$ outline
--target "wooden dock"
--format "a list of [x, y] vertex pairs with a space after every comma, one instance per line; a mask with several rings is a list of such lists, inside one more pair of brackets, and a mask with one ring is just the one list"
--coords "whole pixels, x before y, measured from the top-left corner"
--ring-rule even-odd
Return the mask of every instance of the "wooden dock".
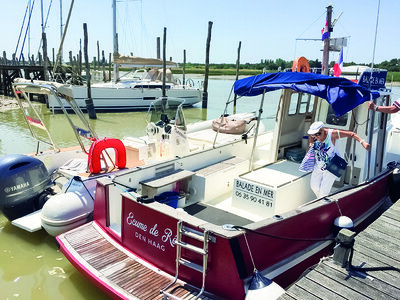
[[[96, 282], [99, 285], [114, 298], [127, 299], [163, 299], [163, 295], [159, 291], [173, 281], [173, 277], [147, 264], [127, 251], [105, 234], [95, 222], [91, 222], [58, 237], [59, 242], [63, 244], [73, 256], [72, 264], [79, 270], [84, 268]], [[196, 299], [199, 289], [188, 285], [178, 280], [175, 284], [168, 288], [167, 292], [181, 299]], [[199, 298], [205, 300], [219, 298], [204, 292]]]
[[[352, 265], [361, 269], [356, 269], [341, 267], [341, 264], [334, 260], [335, 256], [324, 259], [314, 268], [290, 287], [280, 299], [322, 299], [326, 300], [333, 299], [400, 299], [400, 201], [397, 201], [375, 221], [366, 229], [355, 237], [354, 250], [352, 261]], [[387, 270], [369, 271], [365, 272], [361, 268], [374, 268], [377, 267], [394, 267], [398, 270]]]

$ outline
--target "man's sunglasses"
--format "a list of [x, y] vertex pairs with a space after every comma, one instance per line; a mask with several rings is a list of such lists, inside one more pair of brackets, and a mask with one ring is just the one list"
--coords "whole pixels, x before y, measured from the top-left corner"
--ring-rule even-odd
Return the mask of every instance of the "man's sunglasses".
[[313, 136], [320, 136], [322, 133], [322, 131], [318, 131], [317, 133], [313, 134]]

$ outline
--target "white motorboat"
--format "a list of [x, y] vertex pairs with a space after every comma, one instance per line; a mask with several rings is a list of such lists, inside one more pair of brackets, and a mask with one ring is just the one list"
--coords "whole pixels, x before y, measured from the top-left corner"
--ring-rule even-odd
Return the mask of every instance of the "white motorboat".
[[[33, 138], [38, 142], [37, 152], [31, 155], [11, 155], [1, 158], [0, 166], [7, 181], [3, 180], [4, 199], [0, 203], [0, 208], [12, 224], [32, 232], [43, 228], [50, 234], [54, 236], [90, 221], [93, 217], [93, 204], [96, 186], [96, 178], [113, 176], [122, 170], [160, 162], [176, 156], [185, 155], [211, 147], [210, 143], [199, 140], [191, 143], [187, 141], [187, 134], [195, 134], [206, 127], [211, 129], [211, 122], [207, 121], [190, 125], [186, 124], [182, 108], [185, 101], [178, 98], [163, 98], [153, 101], [147, 115], [147, 135], [139, 138], [128, 137], [121, 139], [99, 138], [83, 114], [73, 97], [71, 89], [62, 84], [42, 82], [34, 83], [17, 80], [13, 85], [15, 93]], [[60, 150], [55, 144], [44, 122], [30, 101], [29, 93], [50, 95], [57, 100], [69, 122], [79, 143], [78, 146]], [[75, 124], [78, 120], [70, 117], [68, 111], [62, 103], [68, 103], [80, 120], [80, 127]], [[253, 120], [254, 114], [237, 115], [235, 118]], [[51, 146], [52, 150], [40, 151], [41, 142]], [[43, 139], [43, 130], [48, 137]], [[230, 139], [241, 137], [236, 135]], [[41, 135], [36, 131], [41, 130]], [[26, 105], [21, 104], [24, 100]]]

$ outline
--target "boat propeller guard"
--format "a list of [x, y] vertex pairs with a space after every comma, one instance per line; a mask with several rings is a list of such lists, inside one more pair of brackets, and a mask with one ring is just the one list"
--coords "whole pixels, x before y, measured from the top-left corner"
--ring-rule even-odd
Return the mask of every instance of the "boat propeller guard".
[[113, 148], [115, 151], [115, 165], [119, 168], [125, 168], [126, 164], [126, 150], [124, 145], [121, 140], [112, 138], [102, 138], [104, 139], [97, 140], [93, 142], [90, 148], [88, 157], [89, 171], [92, 173], [99, 173], [101, 170], [101, 155], [102, 151], [109, 148]]

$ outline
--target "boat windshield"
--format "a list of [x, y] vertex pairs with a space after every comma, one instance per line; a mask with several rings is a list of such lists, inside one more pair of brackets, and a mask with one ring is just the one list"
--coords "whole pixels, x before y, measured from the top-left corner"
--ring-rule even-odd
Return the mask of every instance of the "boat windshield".
[[154, 102], [153, 102], [148, 111], [146, 119], [147, 123], [152, 122], [156, 124], [161, 121], [167, 124], [174, 125], [180, 129], [186, 131], [186, 122], [183, 111], [182, 106], [183, 108], [184, 99], [174, 98], [169, 97], [167, 98], [160, 98]]

